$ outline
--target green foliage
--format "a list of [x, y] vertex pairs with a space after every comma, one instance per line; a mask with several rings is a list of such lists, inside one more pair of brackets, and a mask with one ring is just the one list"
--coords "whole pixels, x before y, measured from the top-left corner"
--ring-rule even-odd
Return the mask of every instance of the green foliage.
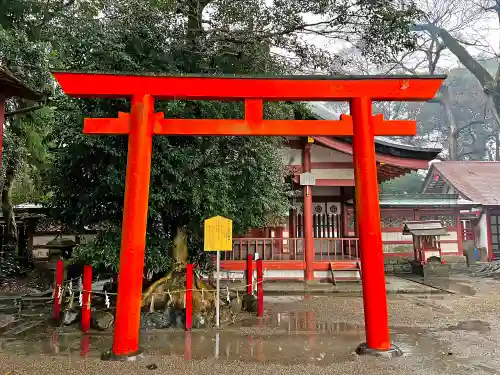
[[420, 193], [422, 190], [422, 184], [424, 180], [424, 176], [417, 172], [412, 172], [405, 175], [382, 183], [380, 186], [380, 193], [385, 194], [407, 194]]
[[18, 277], [26, 273], [26, 266], [22, 263], [24, 261], [15, 256], [15, 251], [6, 251], [4, 248], [5, 253], [0, 264], [0, 283], [4, 281], [9, 279]]

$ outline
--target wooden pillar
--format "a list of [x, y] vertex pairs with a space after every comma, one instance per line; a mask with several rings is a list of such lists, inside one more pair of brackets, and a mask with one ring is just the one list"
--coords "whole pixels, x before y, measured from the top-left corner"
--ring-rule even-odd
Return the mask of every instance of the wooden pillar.
[[[305, 273], [304, 277], [306, 281], [314, 280], [314, 272], [313, 268], [314, 256], [315, 256], [314, 251], [313, 225], [312, 218], [312, 190], [311, 186], [303, 186], [303, 193], [304, 198], [303, 209], [303, 217], [304, 249]], [[302, 166], [303, 172], [311, 172], [311, 145], [305, 143], [302, 154]]]
[[131, 114], [131, 127], [129, 135], [123, 220], [119, 270], [116, 314], [112, 353], [116, 356], [133, 356], [139, 353], [139, 335], [144, 261], [150, 176], [152, 148], [154, 100], [150, 95], [133, 96]]
[[387, 351], [391, 348], [388, 325], [388, 315], [381, 230], [376, 161], [372, 115], [371, 100], [364, 97], [352, 99], [350, 106], [354, 129], [353, 144], [354, 164], [356, 188], [355, 194], [356, 208], [356, 215], [361, 259], [363, 296], [366, 333], [366, 346], [368, 350]]

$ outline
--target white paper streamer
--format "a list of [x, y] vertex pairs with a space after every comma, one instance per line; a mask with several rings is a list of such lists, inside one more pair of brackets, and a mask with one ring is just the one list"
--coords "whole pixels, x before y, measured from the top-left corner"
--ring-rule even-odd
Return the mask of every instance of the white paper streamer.
[[83, 307], [83, 295], [81, 291], [80, 290], [79, 297], [79, 306], [82, 307]]
[[64, 292], [62, 287], [60, 286], [59, 285], [59, 290], [57, 292], [57, 298], [59, 298], [59, 304], [63, 303], [62, 302], [62, 298], [63, 292]]
[[226, 299], [229, 304], [230, 302], [230, 294], [229, 289], [226, 285], [226, 294], [227, 292]]
[[71, 297], [72, 295], [73, 297], [73, 284], [71, 279], [69, 282], [68, 290]]
[[201, 292], [201, 302], [204, 304], [206, 304], [206, 301], [204, 297], [204, 289], [202, 289]]
[[151, 299], [149, 312], [154, 312], [154, 305], [155, 307], [154, 299], [155, 295], [154, 292], [151, 296]]
[[105, 304], [107, 309], [111, 308], [110, 307], [110, 301], [109, 297], [107, 293], [107, 291], [105, 291]]

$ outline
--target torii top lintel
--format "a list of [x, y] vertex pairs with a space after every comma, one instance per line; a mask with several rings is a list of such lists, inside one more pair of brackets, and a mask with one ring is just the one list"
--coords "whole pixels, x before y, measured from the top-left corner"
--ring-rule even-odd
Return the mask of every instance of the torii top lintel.
[[[155, 113], [153, 133], [167, 135], [295, 135], [300, 136], [329, 135], [344, 136], [353, 135], [352, 117], [344, 114], [340, 120], [263, 120], [263, 101], [351, 101], [357, 98], [371, 101], [423, 101], [432, 99], [446, 76], [302, 76], [268, 77], [202, 76], [119, 75], [115, 74], [63, 72], [53, 72], [54, 76], [66, 94], [76, 97], [131, 98], [135, 100], [146, 95], [153, 99], [174, 100], [245, 100], [245, 118], [241, 120], [201, 119], [164, 119], [162, 113]], [[85, 119], [84, 132], [92, 134], [128, 134], [131, 128], [130, 114], [121, 113], [118, 119]], [[385, 121], [381, 114], [373, 117], [375, 135], [414, 135], [416, 131], [416, 121]]]

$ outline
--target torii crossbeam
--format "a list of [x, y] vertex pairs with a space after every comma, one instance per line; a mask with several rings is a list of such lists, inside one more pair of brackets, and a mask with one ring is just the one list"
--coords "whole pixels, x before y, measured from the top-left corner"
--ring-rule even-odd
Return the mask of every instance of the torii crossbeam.
[[[139, 350], [139, 330], [152, 147], [152, 135], [219, 136], [227, 135], [255, 136], [353, 136], [354, 164], [356, 187], [356, 216], [359, 232], [366, 334], [366, 343], [359, 346], [359, 352], [388, 351], [393, 349], [390, 343], [380, 219], [376, 162], [374, 146], [374, 135], [416, 135], [416, 121], [387, 121], [380, 115], [372, 115], [372, 101], [426, 101], [434, 96], [445, 77], [441, 76], [349, 76], [333, 77], [311, 76], [267, 77], [175, 76], [145, 76], [54, 72], [55, 77], [66, 94], [76, 97], [123, 98], [131, 99], [131, 113], [121, 113], [114, 119], [85, 119], [84, 130], [85, 134], [129, 134], [125, 197], [115, 326], [112, 352], [116, 356], [135, 356]], [[165, 100], [235, 100], [245, 102], [245, 117], [239, 120], [201, 119], [167, 119], [163, 113], [154, 113], [154, 99]], [[337, 121], [299, 120], [267, 120], [263, 118], [263, 105], [264, 101], [349, 101], [351, 115], [343, 115]], [[314, 259], [313, 242], [305, 238], [305, 250], [306, 264], [311, 264]], [[305, 279], [311, 278], [313, 270], [306, 267]], [[312, 212], [304, 212], [305, 217], [312, 216]]]

